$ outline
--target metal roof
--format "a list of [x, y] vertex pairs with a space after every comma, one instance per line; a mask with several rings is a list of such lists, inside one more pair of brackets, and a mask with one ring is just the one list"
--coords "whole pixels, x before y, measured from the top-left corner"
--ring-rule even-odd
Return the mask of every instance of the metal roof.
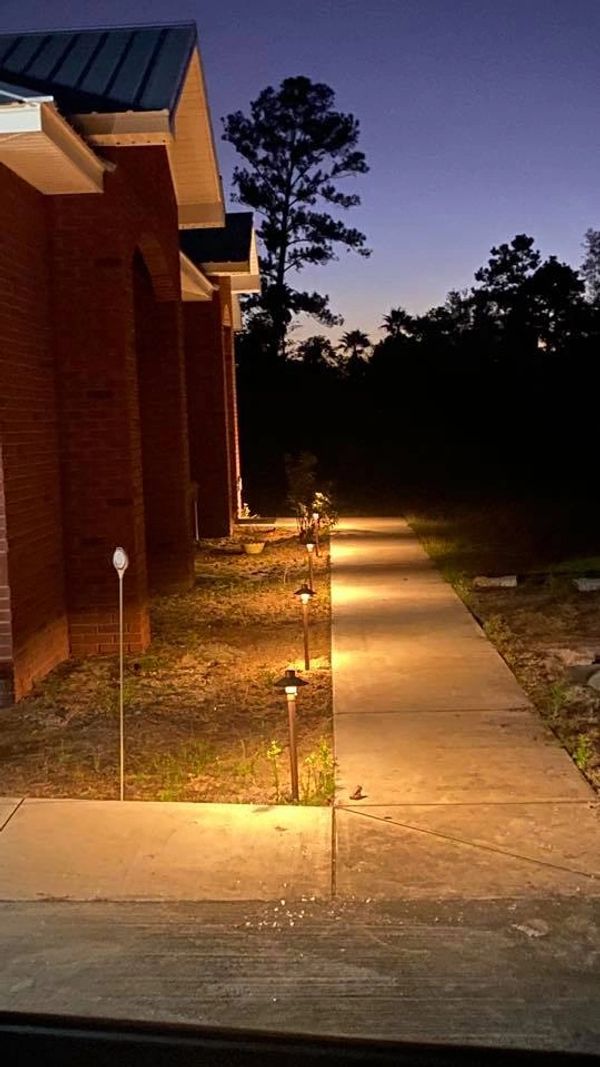
[[127, 111], [173, 111], [177, 103], [197, 36], [194, 22], [172, 25], [5, 35], [0, 35], [0, 80], [16, 87], [52, 94], [61, 110], [68, 114], [84, 114], [93, 111], [104, 113]]
[[213, 229], [185, 229], [180, 234], [180, 243], [183, 253], [196, 264], [209, 263], [248, 263], [251, 255], [253, 227], [253, 212], [235, 212], [225, 214], [225, 227]]
[[0, 105], [5, 105], [25, 102], [30, 103], [50, 102], [53, 98], [48, 94], [43, 94], [36, 90], [32, 90], [23, 86], [6, 83], [0, 80]]

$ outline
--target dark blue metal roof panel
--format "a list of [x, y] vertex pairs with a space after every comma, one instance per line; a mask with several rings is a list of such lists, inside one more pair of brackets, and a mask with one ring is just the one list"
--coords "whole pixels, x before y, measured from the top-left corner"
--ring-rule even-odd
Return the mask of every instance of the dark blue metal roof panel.
[[65, 113], [164, 110], [172, 111], [176, 105], [196, 41], [196, 27], [194, 23], [165, 26], [126, 27], [102, 30], [67, 31], [0, 36], [0, 79], [52, 95]]
[[15, 103], [15, 101], [23, 100], [32, 101], [43, 99], [45, 95], [36, 90], [32, 90], [15, 84], [9, 84], [0, 80], [0, 105], [4, 104], [6, 105]]
[[232, 212], [226, 214], [225, 228], [209, 228], [187, 229], [180, 231], [180, 245], [184, 254], [197, 265], [205, 263], [248, 263], [250, 258], [253, 224], [253, 212]]

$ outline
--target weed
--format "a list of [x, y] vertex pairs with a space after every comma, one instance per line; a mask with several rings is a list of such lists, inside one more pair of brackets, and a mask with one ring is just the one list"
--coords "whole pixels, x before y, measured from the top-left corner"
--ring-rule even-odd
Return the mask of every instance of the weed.
[[563, 682], [555, 682], [549, 685], [546, 698], [546, 705], [549, 718], [553, 719], [557, 717], [565, 705], [567, 698], [567, 685]]
[[577, 736], [576, 744], [573, 753], [573, 758], [576, 764], [581, 771], [586, 770], [593, 756], [593, 745], [590, 737], [587, 733], [582, 733]]
[[333, 796], [335, 785], [335, 763], [332, 751], [327, 739], [322, 738], [315, 750], [306, 757], [303, 762], [306, 772], [301, 779], [301, 799], [303, 804], [310, 805], [328, 804]]
[[231, 772], [236, 779], [240, 779], [245, 784], [254, 780], [256, 776], [256, 765], [258, 754], [248, 755], [245, 741], [241, 741], [242, 755], [240, 759], [234, 761], [231, 766]]
[[267, 749], [265, 754], [271, 764], [274, 782], [275, 798], [277, 804], [281, 800], [278, 760], [283, 751], [282, 747], [277, 741], [273, 739]]
[[180, 751], [180, 758], [181, 762], [186, 768], [191, 775], [198, 775], [204, 772], [207, 766], [213, 760], [213, 753], [211, 747], [205, 742], [201, 740], [193, 740], [183, 745]]
[[483, 628], [486, 635], [495, 645], [501, 649], [508, 649], [513, 642], [513, 637], [510, 629], [505, 620], [501, 615], [493, 614], [483, 623]]
[[168, 786], [158, 791], [157, 796], [159, 801], [164, 802], [176, 802], [180, 800], [181, 794], [181, 789], [174, 786]]

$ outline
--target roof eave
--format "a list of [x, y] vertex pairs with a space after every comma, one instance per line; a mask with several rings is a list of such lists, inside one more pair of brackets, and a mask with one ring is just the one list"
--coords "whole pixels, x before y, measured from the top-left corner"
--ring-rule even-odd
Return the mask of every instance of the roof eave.
[[41, 96], [34, 100], [20, 100], [0, 108], [0, 162], [45, 195], [59, 195], [83, 193], [103, 193], [103, 174], [107, 167], [59, 114], [50, 98]]
[[216, 288], [205, 275], [184, 253], [180, 252], [180, 268], [182, 301], [187, 302], [206, 302], [212, 300]]

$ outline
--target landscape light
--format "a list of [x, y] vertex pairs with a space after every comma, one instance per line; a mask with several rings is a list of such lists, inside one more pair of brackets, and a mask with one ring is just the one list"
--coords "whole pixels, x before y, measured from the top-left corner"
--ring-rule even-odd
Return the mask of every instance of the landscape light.
[[308, 614], [309, 605], [311, 600], [316, 594], [307, 584], [303, 584], [294, 594], [299, 600], [302, 606], [303, 620], [304, 648], [304, 662], [305, 670], [310, 670], [309, 637]]
[[129, 561], [126, 551], [120, 546], [115, 549], [112, 559], [113, 566], [117, 572], [119, 584], [118, 612], [119, 616], [119, 743], [120, 752], [119, 769], [119, 786], [120, 800], [124, 801], [124, 619], [123, 596], [123, 583], [124, 575], [129, 565]]
[[294, 669], [287, 669], [283, 677], [275, 683], [275, 687], [284, 690], [286, 695], [288, 711], [289, 742], [292, 797], [294, 801], [299, 801], [297, 744], [296, 737], [296, 701], [298, 688], [310, 684], [298, 677]]

